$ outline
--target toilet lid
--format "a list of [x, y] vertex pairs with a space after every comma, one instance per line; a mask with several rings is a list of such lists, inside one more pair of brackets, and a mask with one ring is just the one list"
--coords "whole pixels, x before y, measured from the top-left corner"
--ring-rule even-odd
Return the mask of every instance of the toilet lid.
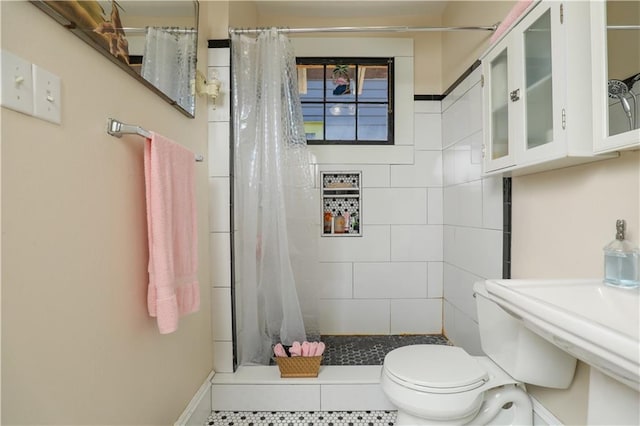
[[457, 347], [440, 345], [412, 345], [398, 348], [388, 353], [384, 360], [384, 369], [392, 378], [399, 379], [403, 384], [413, 388], [431, 388], [435, 390], [458, 392], [474, 389], [480, 386], [488, 380], [488, 374], [477, 361], [461, 348]]

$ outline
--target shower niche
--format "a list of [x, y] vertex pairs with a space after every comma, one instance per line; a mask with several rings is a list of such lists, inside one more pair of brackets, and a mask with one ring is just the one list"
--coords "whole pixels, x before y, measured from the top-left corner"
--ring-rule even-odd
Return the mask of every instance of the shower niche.
[[328, 171], [320, 172], [321, 190], [321, 213], [322, 237], [350, 237], [361, 236], [361, 220], [362, 216], [361, 207], [362, 203], [361, 194], [362, 182], [361, 171]]

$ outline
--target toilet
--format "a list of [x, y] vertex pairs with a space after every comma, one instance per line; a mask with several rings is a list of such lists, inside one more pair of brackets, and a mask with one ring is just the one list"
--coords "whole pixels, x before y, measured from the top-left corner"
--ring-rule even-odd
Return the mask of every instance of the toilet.
[[398, 348], [386, 354], [381, 375], [381, 387], [388, 399], [398, 410], [396, 425], [531, 425], [533, 421], [532, 401], [526, 392], [525, 383], [551, 388], [566, 389], [572, 382], [576, 365], [576, 359], [529, 330], [518, 320], [510, 315], [488, 298], [484, 282], [477, 282], [474, 286], [482, 351], [488, 356], [471, 356], [463, 348], [440, 345], [411, 345]]

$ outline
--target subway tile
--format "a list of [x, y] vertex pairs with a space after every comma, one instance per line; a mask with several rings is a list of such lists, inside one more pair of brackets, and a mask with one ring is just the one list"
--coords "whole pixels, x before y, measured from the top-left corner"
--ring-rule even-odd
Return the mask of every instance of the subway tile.
[[262, 384], [258, 386], [251, 384], [213, 384], [212, 389], [212, 409], [229, 411], [320, 411], [320, 384], [290, 384], [286, 385], [278, 384]]
[[391, 227], [391, 261], [441, 261], [443, 258], [443, 229], [441, 225], [395, 225]]
[[414, 135], [415, 141], [414, 145], [416, 150], [442, 150], [442, 131], [441, 114], [428, 114], [416, 113], [414, 116]]
[[456, 344], [455, 323], [454, 312], [455, 308], [445, 299], [443, 299], [443, 333], [448, 339], [448, 340], [454, 344]]
[[317, 164], [373, 164], [378, 165], [401, 164], [413, 164], [414, 160], [414, 146], [390, 145], [368, 145], [364, 151], [362, 146], [348, 145], [309, 145], [309, 150], [313, 156], [314, 160]]
[[443, 214], [444, 210], [443, 199], [443, 188], [427, 188], [427, 224], [434, 225], [439, 224], [443, 224]]
[[412, 101], [414, 93], [414, 62], [413, 57], [396, 57], [394, 67], [394, 79], [395, 81], [394, 94], [396, 100], [394, 108], [394, 130], [395, 134], [394, 141], [396, 145], [414, 145], [414, 104]]
[[441, 114], [441, 101], [414, 101], [414, 113], [438, 114]]
[[353, 263], [330, 263], [324, 262], [319, 264], [319, 298], [336, 299], [349, 299], [353, 297]]
[[231, 279], [231, 256], [230, 233], [226, 232], [222, 232], [218, 233], [210, 233], [209, 236], [210, 258], [209, 265], [211, 285], [215, 287], [230, 287]]
[[443, 109], [443, 147], [448, 147], [469, 135], [482, 129], [482, 97], [480, 85], [478, 84], [472, 88], [447, 109]]
[[210, 122], [208, 135], [209, 141], [208, 145], [209, 153], [209, 177], [228, 177], [230, 168], [229, 165], [230, 146], [229, 131], [229, 122]]
[[230, 48], [208, 48], [208, 67], [225, 66], [230, 66], [231, 62], [230, 56], [231, 50]]
[[455, 345], [461, 347], [472, 356], [480, 356], [484, 355], [481, 346], [478, 324], [475, 321], [468, 317], [461, 311], [454, 308], [455, 323], [456, 329], [456, 340]]
[[219, 94], [214, 103], [210, 98], [207, 103], [208, 119], [209, 122], [222, 121], [230, 121], [231, 89], [230, 66], [222, 67], [217, 66], [215, 67], [209, 67], [207, 79], [211, 80], [215, 78], [221, 82], [221, 85], [219, 89]]
[[427, 224], [427, 192], [426, 188], [373, 188], [363, 190], [361, 203], [363, 212], [362, 217], [364, 224], [374, 224], [378, 225], [391, 224]]
[[230, 195], [229, 178], [219, 177], [213, 177], [209, 179], [209, 228], [210, 232], [230, 232]]
[[427, 273], [427, 298], [443, 298], [443, 262], [428, 262]]
[[233, 373], [233, 343], [230, 341], [213, 341], [213, 368], [216, 373]]
[[486, 228], [501, 230], [503, 229], [503, 186], [502, 177], [498, 176], [499, 177], [490, 177], [482, 180], [482, 191], [483, 227]]
[[444, 225], [444, 258], [446, 262], [458, 267], [485, 279], [491, 279], [500, 278], [502, 274], [502, 231], [483, 229], [452, 226]]
[[322, 262], [369, 262], [390, 261], [390, 227], [387, 225], [361, 225], [362, 236], [358, 237], [335, 236], [333, 237], [321, 237], [319, 240], [319, 260]]
[[319, 302], [319, 318], [320, 330], [322, 334], [389, 334], [389, 321], [390, 309], [388, 300], [358, 300], [354, 299], [350, 300], [335, 300], [321, 299]]
[[321, 411], [353, 411], [357, 410], [361, 411], [374, 410], [397, 410], [386, 397], [379, 384], [374, 384], [321, 384]]
[[375, 299], [416, 298], [427, 298], [427, 262], [410, 262], [392, 263], [386, 262], [384, 263], [354, 263], [354, 298]]
[[391, 187], [438, 187], [442, 186], [442, 152], [438, 151], [416, 151], [414, 164], [408, 165], [391, 165]]
[[212, 325], [213, 341], [230, 341], [233, 339], [232, 332], [231, 296], [230, 288], [218, 288], [216, 287], [211, 290], [212, 303], [211, 307], [212, 317]]
[[444, 215], [446, 224], [475, 227], [482, 227], [482, 182], [479, 180], [468, 183], [446, 187], [444, 189], [443, 204], [444, 202]]
[[477, 313], [473, 289], [473, 285], [478, 281], [482, 281], [483, 278], [468, 272], [445, 262], [443, 271], [444, 281], [444, 298], [450, 303], [467, 316], [477, 322]]
[[442, 331], [442, 299], [401, 299], [401, 300], [391, 300], [391, 334], [415, 333], [416, 334], [440, 334]]

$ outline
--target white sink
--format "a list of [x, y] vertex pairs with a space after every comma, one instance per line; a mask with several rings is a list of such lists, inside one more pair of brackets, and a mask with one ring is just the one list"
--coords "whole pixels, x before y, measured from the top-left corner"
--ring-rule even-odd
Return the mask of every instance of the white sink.
[[601, 280], [490, 280], [485, 283], [489, 297], [512, 315], [522, 320], [525, 326], [574, 356], [636, 390], [640, 389], [640, 293], [637, 289], [633, 290], [621, 289], [604, 285]]

